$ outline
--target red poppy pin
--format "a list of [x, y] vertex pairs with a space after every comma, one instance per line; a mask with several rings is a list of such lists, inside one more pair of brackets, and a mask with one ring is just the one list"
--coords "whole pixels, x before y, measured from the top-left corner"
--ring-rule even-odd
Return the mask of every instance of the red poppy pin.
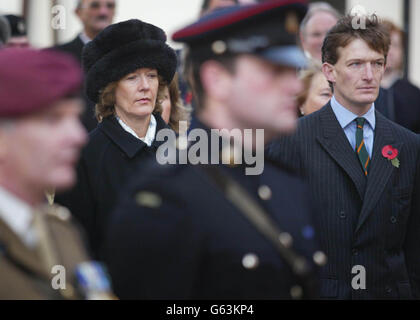
[[394, 148], [390, 145], [387, 145], [383, 147], [382, 151], [382, 155], [386, 158], [391, 161], [391, 163], [394, 167], [399, 168], [400, 162], [398, 158], [397, 159], [398, 153], [398, 149]]

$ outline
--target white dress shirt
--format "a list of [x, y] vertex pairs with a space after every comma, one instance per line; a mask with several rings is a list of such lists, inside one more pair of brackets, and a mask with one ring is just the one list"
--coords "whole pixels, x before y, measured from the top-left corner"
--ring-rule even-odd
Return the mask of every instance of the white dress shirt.
[[121, 126], [122, 126], [124, 130], [128, 132], [138, 139], [141, 140], [145, 143], [150, 147], [153, 142], [154, 141], [156, 132], [157, 122], [153, 114], [152, 113], [148, 129], [145, 137], [138, 137], [138, 136], [132, 128], [131, 128], [125, 123], [124, 123], [117, 115], [116, 118]]
[[33, 211], [30, 205], [24, 202], [0, 186], [0, 217], [9, 227], [13, 231], [17, 234], [26, 245], [30, 247], [34, 247], [37, 243], [36, 230], [32, 227], [33, 215]]
[[[333, 96], [330, 102], [332, 108], [335, 115], [337, 119], [344, 131], [351, 145], [353, 150], [355, 150], [356, 142], [355, 136], [357, 127], [355, 120], [359, 116], [353, 113], [340, 104]], [[375, 108], [373, 102], [370, 108], [364, 115], [360, 116], [366, 119], [363, 128], [363, 133], [365, 145], [370, 158], [372, 158], [373, 145], [374, 141], [374, 133], [376, 120], [375, 115]]]

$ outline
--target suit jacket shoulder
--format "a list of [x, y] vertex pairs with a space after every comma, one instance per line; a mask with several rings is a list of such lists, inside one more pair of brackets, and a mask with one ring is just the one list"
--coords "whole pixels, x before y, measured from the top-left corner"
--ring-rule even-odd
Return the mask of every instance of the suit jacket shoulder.
[[54, 49], [66, 52], [72, 55], [80, 62], [81, 62], [81, 56], [84, 45], [78, 34], [72, 41], [62, 44], [55, 46]]

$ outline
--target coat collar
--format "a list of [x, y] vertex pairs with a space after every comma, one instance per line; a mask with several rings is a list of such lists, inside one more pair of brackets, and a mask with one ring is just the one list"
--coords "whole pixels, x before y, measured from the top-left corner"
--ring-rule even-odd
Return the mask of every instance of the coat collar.
[[[143, 149], [148, 147], [144, 142], [138, 139], [123, 129], [114, 116], [111, 116], [104, 119], [97, 127], [115, 144], [130, 158], [132, 158], [139, 152]], [[156, 134], [161, 129], [165, 128], [169, 129], [169, 127], [157, 113], [154, 113], [157, 123]], [[156, 149], [165, 141], [157, 141], [155, 138], [150, 148]]]

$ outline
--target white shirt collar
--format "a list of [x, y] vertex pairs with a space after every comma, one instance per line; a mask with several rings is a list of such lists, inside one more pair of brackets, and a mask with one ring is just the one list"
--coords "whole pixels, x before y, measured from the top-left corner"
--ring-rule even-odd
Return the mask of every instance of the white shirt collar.
[[2, 187], [0, 187], [0, 217], [11, 229], [13, 231], [29, 246], [33, 246], [35, 242], [31, 229], [31, 225], [33, 218], [33, 212], [31, 206], [21, 200], [6, 190]]
[[91, 39], [86, 35], [84, 31], [82, 31], [79, 35], [79, 37], [83, 43], [84, 44], [86, 44], [92, 40], [93, 39]]
[[[359, 116], [353, 113], [349, 110], [343, 106], [336, 100], [335, 96], [334, 95], [331, 99], [330, 103], [334, 113], [335, 113], [336, 117], [340, 124], [343, 129], [346, 127]], [[373, 130], [375, 129], [376, 120], [375, 117], [375, 109], [374, 104], [373, 102], [369, 110], [361, 117], [365, 118]]]
[[124, 130], [131, 134], [138, 139], [143, 141], [145, 143], [150, 147], [153, 142], [155, 138], [157, 122], [153, 114], [151, 114], [151, 116], [148, 129], [145, 137], [138, 137], [138, 136], [132, 128], [131, 128], [125, 123], [117, 116], [116, 117], [116, 118], [121, 126], [122, 126]]

